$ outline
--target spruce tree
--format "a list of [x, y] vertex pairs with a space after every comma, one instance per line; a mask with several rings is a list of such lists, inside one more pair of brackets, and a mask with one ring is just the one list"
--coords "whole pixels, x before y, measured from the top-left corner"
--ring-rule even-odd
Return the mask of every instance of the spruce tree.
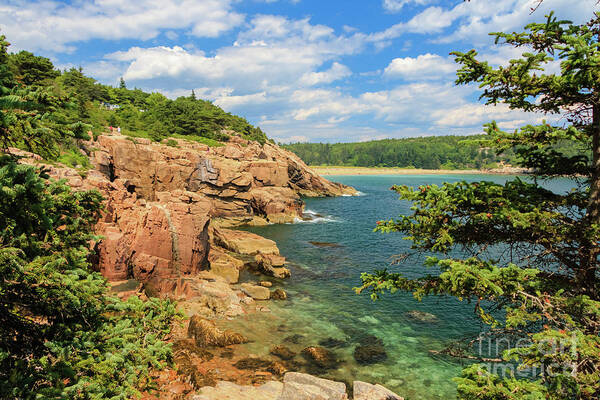
[[[102, 197], [95, 191], [73, 191], [63, 182], [50, 180], [43, 169], [19, 163], [18, 157], [0, 153], [0, 399], [128, 399], [139, 394], [139, 389], [151, 386], [150, 369], [161, 369], [171, 356], [170, 347], [163, 340], [169, 335], [172, 319], [177, 314], [173, 302], [154, 299], [144, 302], [133, 295], [127, 302], [113, 297], [104, 278], [97, 272], [91, 270], [88, 260], [90, 241], [99, 239], [92, 232], [99, 215]], [[0, 143], [5, 153], [9, 146], [16, 146], [44, 154], [52, 153], [73, 138], [83, 137], [85, 125], [66, 123], [57, 115], [58, 108], [68, 105], [68, 98], [56, 97], [41, 88], [31, 88], [19, 83], [10, 72], [6, 50], [9, 44], [0, 35]]]
[[[433, 295], [450, 295], [474, 303], [477, 315], [490, 327], [484, 335], [526, 340], [527, 345], [509, 349], [503, 353], [503, 359], [522, 368], [537, 368], [528, 376], [498, 374], [481, 364], [470, 365], [457, 380], [459, 398], [468, 399], [600, 399], [600, 276], [598, 256], [600, 252], [600, 17], [596, 14], [588, 23], [579, 25], [559, 20], [551, 14], [545, 22], [529, 24], [521, 33], [493, 33], [497, 43], [523, 49], [522, 56], [505, 66], [494, 67], [479, 59], [476, 51], [453, 53], [459, 65], [457, 84], [477, 83], [487, 104], [507, 103], [512, 109], [549, 114], [553, 124], [527, 125], [513, 132], [502, 131], [494, 121], [486, 125], [487, 136], [482, 145], [495, 148], [499, 154], [509, 149], [516, 151], [518, 165], [532, 170], [532, 179], [515, 178], [501, 184], [486, 181], [449, 183], [412, 188], [404, 186], [393, 187], [401, 199], [413, 202], [412, 214], [386, 221], [379, 221], [376, 230], [383, 232], [401, 232], [411, 241], [414, 252], [437, 253], [427, 258], [428, 273], [418, 279], [408, 279], [401, 273], [384, 270], [362, 274], [363, 285], [358, 291], [368, 291], [374, 299], [384, 292], [411, 291], [417, 299]], [[566, 193], [548, 190], [547, 181], [560, 177], [568, 177], [574, 188]], [[575, 155], [561, 150], [564, 142], [580, 150]], [[461, 248], [469, 257], [451, 257], [451, 250]], [[560, 63], [559, 73], [547, 73], [549, 63]], [[468, 346], [453, 355], [474, 357]], [[501, 256], [493, 250], [505, 249]]]

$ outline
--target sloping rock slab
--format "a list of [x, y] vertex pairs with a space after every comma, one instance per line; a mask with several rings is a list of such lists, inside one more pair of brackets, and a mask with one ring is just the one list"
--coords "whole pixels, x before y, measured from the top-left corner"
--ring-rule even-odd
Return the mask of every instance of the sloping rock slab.
[[274, 400], [278, 398], [283, 388], [283, 383], [275, 381], [270, 381], [260, 386], [250, 386], [238, 385], [231, 382], [221, 381], [214, 387], [205, 387], [200, 390], [199, 393], [191, 397], [191, 400]]
[[354, 400], [405, 400], [399, 396], [382, 386], [377, 384], [375, 385], [360, 381], [354, 381], [353, 386]]
[[228, 250], [238, 254], [247, 255], [255, 255], [259, 253], [280, 255], [275, 242], [255, 234], [243, 231], [236, 231], [222, 228], [214, 230], [214, 239], [217, 244]]
[[347, 400], [346, 385], [341, 382], [337, 382], [315, 377], [311, 375], [294, 372], [287, 372], [284, 377], [284, 383], [283, 390], [280, 396], [277, 400]]

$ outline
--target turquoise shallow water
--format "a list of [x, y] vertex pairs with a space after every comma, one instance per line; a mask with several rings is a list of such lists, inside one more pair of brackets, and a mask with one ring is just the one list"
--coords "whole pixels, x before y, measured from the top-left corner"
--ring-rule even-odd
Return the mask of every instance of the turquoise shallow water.
[[[446, 399], [455, 397], [455, 384], [451, 381], [465, 365], [459, 361], [431, 355], [429, 351], [442, 349], [449, 341], [479, 332], [481, 325], [475, 317], [472, 305], [449, 297], [428, 298], [421, 303], [405, 292], [386, 296], [374, 303], [367, 295], [356, 295], [352, 289], [360, 284], [360, 273], [390, 266], [391, 257], [409, 250], [410, 242], [403, 240], [401, 234], [382, 234], [372, 232], [377, 220], [409, 213], [409, 204], [398, 200], [398, 195], [388, 189], [396, 183], [414, 186], [461, 180], [473, 181], [486, 180], [504, 182], [508, 177], [472, 175], [396, 175], [391, 176], [338, 176], [329, 179], [350, 185], [362, 192], [363, 196], [315, 199], [306, 199], [306, 210], [323, 215], [314, 222], [307, 222], [251, 228], [252, 231], [276, 241], [282, 254], [290, 261], [291, 278], [277, 284], [289, 293], [289, 301], [268, 303], [272, 312], [238, 321], [255, 341], [249, 348], [257, 354], [264, 355], [270, 346], [282, 343], [292, 334], [302, 335], [296, 344], [285, 343], [296, 351], [330, 337], [346, 341], [346, 346], [335, 350], [336, 356], [343, 361], [338, 369], [327, 371], [326, 377], [347, 381], [360, 380], [381, 383], [408, 399]], [[374, 335], [383, 340], [388, 357], [384, 362], [365, 366], [355, 362], [353, 352], [359, 340], [366, 335]], [[422, 259], [413, 258], [401, 268], [409, 276], [423, 275]], [[407, 313], [413, 310], [424, 311], [435, 315], [439, 321], [433, 323], [422, 323], [410, 318]], [[310, 241], [336, 243], [339, 247], [319, 247], [312, 245]]]

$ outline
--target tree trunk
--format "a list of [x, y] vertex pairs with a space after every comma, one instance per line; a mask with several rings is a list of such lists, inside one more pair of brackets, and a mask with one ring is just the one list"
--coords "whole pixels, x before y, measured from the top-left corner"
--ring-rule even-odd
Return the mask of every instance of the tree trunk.
[[[592, 137], [592, 153], [593, 157], [592, 172], [590, 180], [590, 194], [588, 206], [588, 217], [590, 225], [595, 224], [600, 226], [600, 106], [596, 104], [593, 108]], [[598, 257], [600, 253], [600, 247], [597, 241], [592, 241], [581, 250], [588, 254], [583, 254], [583, 258], [581, 268], [577, 273], [577, 277], [578, 283], [582, 289], [594, 299], [598, 299], [597, 276]]]
[[594, 106], [593, 111], [592, 136], [592, 151], [593, 157], [592, 174], [590, 182], [590, 195], [588, 209], [588, 216], [592, 224], [600, 224], [600, 106]]

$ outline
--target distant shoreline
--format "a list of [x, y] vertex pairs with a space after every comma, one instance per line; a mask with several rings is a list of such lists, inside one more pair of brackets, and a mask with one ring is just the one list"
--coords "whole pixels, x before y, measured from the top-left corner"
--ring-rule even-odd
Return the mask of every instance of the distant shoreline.
[[424, 169], [403, 168], [385, 167], [359, 167], [337, 166], [308, 166], [313, 170], [322, 176], [349, 175], [442, 175], [453, 174], [457, 175], [470, 174], [491, 174], [504, 175], [513, 174], [518, 175], [527, 173], [525, 170], [517, 168], [509, 168], [486, 170], [471, 169], [467, 170]]

